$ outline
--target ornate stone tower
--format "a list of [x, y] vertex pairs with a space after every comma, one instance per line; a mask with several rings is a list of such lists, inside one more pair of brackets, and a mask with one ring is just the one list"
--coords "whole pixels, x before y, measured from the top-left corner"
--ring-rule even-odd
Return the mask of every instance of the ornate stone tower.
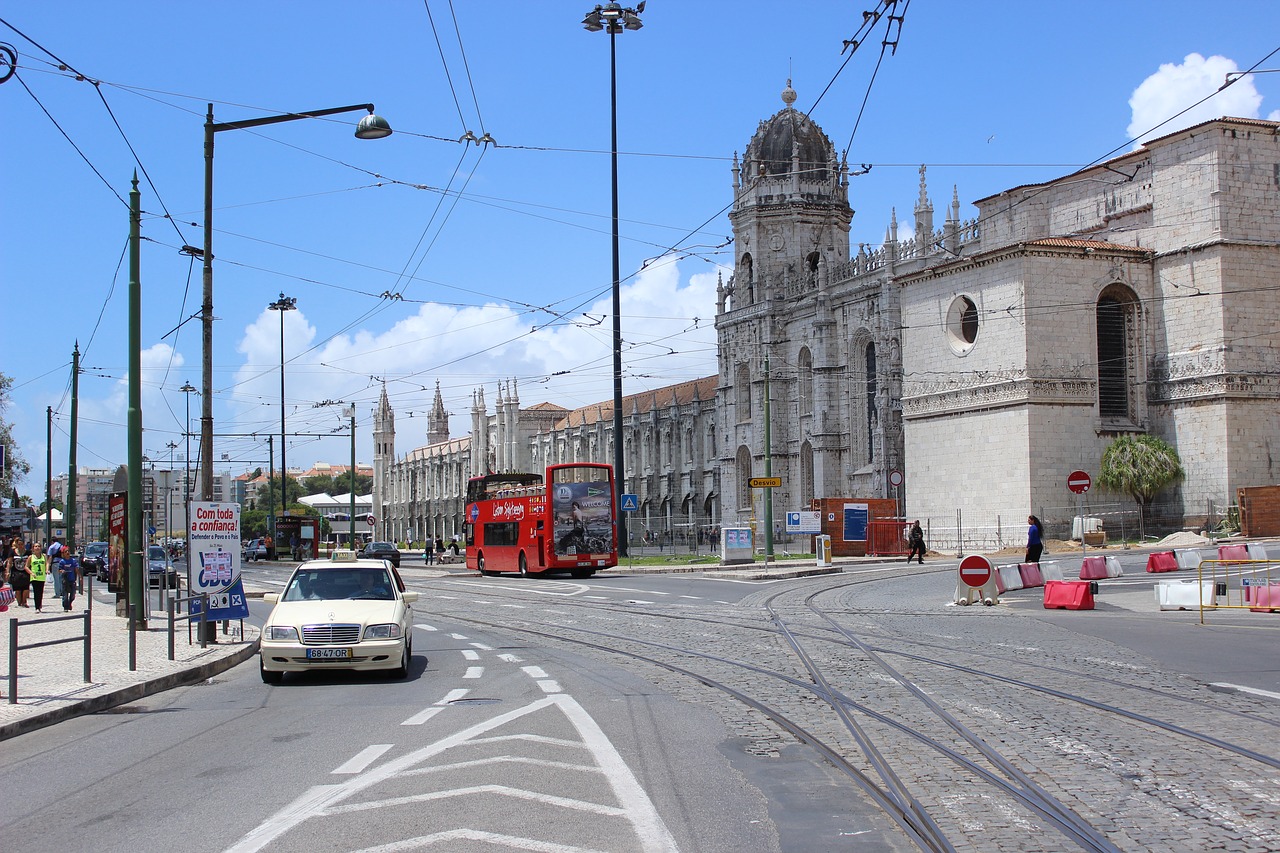
[[[805, 114], [795, 109], [796, 93], [788, 82], [781, 95], [785, 107], [759, 126], [740, 161], [735, 153], [732, 171], [734, 199], [730, 215], [737, 254], [735, 271], [727, 286], [718, 289], [719, 388], [717, 406], [723, 441], [719, 441], [725, 522], [762, 517], [761, 493], [747, 488], [746, 479], [764, 474], [766, 451], [773, 475], [783, 477], [784, 487], [773, 490], [773, 518], [781, 519], [785, 510], [805, 506], [815, 494], [840, 494], [843, 485], [834, 482], [845, 465], [848, 445], [839, 381], [847, 363], [829, 288], [836, 275], [846, 275], [849, 264], [849, 229], [853, 213], [848, 202], [848, 168], [825, 133]], [[765, 397], [770, 400], [770, 448], [765, 447]]]
[[427, 445], [434, 445], [448, 441], [450, 433], [449, 426], [449, 414], [444, 407], [439, 381], [437, 381], [432, 409], [428, 414], [427, 421]]
[[395, 460], [395, 433], [394, 416], [384, 384], [382, 388], [378, 404], [374, 411], [374, 455], [373, 506], [377, 524], [374, 530], [386, 532], [390, 507], [393, 497], [391, 493], [391, 477], [392, 467]]

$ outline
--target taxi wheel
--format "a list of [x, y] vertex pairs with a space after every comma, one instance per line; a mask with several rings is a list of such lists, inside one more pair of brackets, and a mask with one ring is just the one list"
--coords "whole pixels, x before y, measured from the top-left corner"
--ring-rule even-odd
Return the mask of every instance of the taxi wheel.
[[264, 668], [260, 658], [260, 672], [263, 683], [274, 685], [282, 683], [284, 673], [279, 671], [269, 671]]
[[407, 678], [409, 671], [410, 647], [407, 641], [403, 646], [401, 661], [399, 666], [390, 671], [392, 679], [400, 680]]
[[518, 563], [519, 572], [522, 577], [528, 577], [529, 575], [527, 563], [525, 554], [523, 552], [519, 554]]

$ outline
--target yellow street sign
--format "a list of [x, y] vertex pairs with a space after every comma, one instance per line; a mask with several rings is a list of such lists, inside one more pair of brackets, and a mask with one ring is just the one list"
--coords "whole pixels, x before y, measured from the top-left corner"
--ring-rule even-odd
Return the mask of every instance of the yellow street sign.
[[758, 477], [748, 479], [748, 484], [750, 488], [781, 488], [782, 482], [780, 477]]

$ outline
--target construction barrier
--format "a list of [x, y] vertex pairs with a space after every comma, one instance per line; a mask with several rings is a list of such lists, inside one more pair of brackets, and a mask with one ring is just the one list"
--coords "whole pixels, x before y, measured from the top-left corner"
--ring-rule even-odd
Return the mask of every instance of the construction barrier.
[[1083, 558], [1079, 576], [1080, 580], [1096, 580], [1123, 577], [1123, 571], [1117, 558], [1112, 556], [1097, 556]]
[[1173, 551], [1167, 552], [1156, 552], [1149, 554], [1147, 563], [1146, 571], [1150, 573], [1154, 573], [1176, 571], [1179, 567], [1178, 561]]
[[998, 567], [996, 576], [998, 589], [1000, 593], [1021, 589], [1024, 587], [1021, 574], [1018, 565], [1008, 565]]
[[877, 556], [903, 556], [909, 554], [910, 550], [905, 533], [906, 528], [902, 520], [869, 520], [866, 525], [866, 554]]
[[1021, 577], [1023, 587], [1028, 588], [1034, 588], [1044, 586], [1044, 581], [1039, 563], [1023, 563], [1018, 566], [1019, 573]]
[[1174, 554], [1179, 570], [1193, 571], [1197, 569], [1202, 558], [1199, 549], [1175, 549]]
[[[1210, 585], [1214, 593], [1214, 604], [1217, 609], [1247, 609], [1256, 612], [1280, 612], [1280, 563], [1268, 560], [1228, 558], [1230, 559], [1202, 560], [1198, 567], [1198, 578], [1201, 583]], [[1226, 548], [1228, 554], [1248, 553], [1246, 546], [1242, 545], [1220, 546], [1220, 554]]]
[[1044, 609], [1090, 610], [1094, 609], [1094, 600], [1091, 583], [1072, 581], [1047, 581], [1044, 586]]
[[1161, 611], [1208, 609], [1216, 608], [1214, 586], [1213, 582], [1198, 582], [1187, 580], [1174, 580], [1158, 582], [1154, 588], [1157, 605]]
[[1064, 581], [1065, 579], [1061, 568], [1056, 561], [1050, 561], [1039, 563], [1042, 578], [1044, 582], [1055, 581]]

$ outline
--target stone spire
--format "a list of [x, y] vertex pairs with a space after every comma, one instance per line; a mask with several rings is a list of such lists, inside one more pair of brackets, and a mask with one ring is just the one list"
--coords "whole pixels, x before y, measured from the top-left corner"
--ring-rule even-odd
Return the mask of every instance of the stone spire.
[[449, 413], [445, 410], [439, 381], [437, 380], [432, 409], [428, 414], [427, 433], [428, 444], [439, 444], [449, 441]]

